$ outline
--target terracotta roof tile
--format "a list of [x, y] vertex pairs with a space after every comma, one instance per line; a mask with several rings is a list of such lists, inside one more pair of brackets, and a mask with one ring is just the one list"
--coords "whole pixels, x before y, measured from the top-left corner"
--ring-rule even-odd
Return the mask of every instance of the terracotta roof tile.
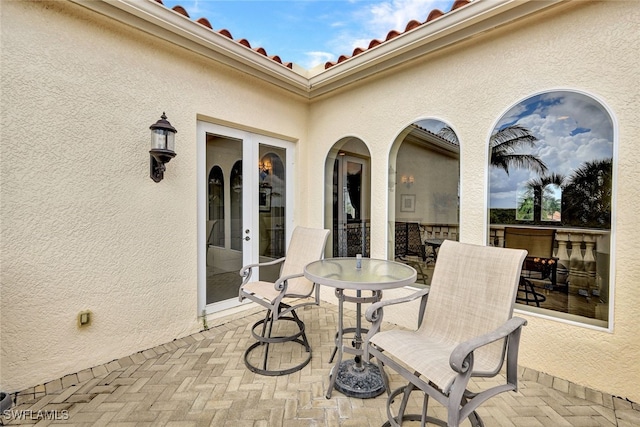
[[210, 23], [207, 18], [201, 17], [196, 22], [200, 23], [200, 24], [209, 28], [209, 29], [213, 29], [212, 25]]
[[[341, 55], [336, 62], [326, 62], [324, 68], [327, 69], [337, 64], [345, 61], [351, 58], [390, 40], [402, 34], [413, 30], [446, 14], [438, 9], [432, 9], [428, 15], [426, 20], [422, 23], [416, 20], [411, 20], [402, 32], [395, 30], [391, 30], [383, 41], [375, 39], [371, 41], [366, 49], [358, 47], [354, 50], [351, 56]], [[278, 55], [269, 56], [263, 47], [252, 48], [249, 41], [244, 39], [235, 40], [231, 34], [227, 29], [219, 29], [218, 33], [268, 58], [291, 69], [294, 65], [290, 62], [284, 64]], [[452, 6], [450, 12], [466, 5], [473, 0], [456, 0]], [[190, 19], [191, 19], [186, 10], [181, 5], [175, 5], [172, 10]], [[207, 18], [202, 17], [194, 21], [214, 31], [215, 31]], [[163, 0], [154, 0], [158, 3], [164, 5]]]
[[[216, 32], [260, 54], [269, 58], [275, 62], [283, 65], [290, 69], [294, 68], [291, 62], [287, 63], [283, 63], [280, 57], [276, 55], [272, 56], [269, 56], [263, 47], [252, 48], [249, 41], [245, 39], [235, 40], [230, 32], [226, 29], [221, 29]], [[179, 5], [175, 5], [172, 10], [190, 19], [191, 18], [185, 8]], [[204, 17], [202, 17], [194, 21], [214, 31], [213, 27], [208, 19]], [[165, 6], [162, 0], [155, 0], [156, 2]]]
[[233, 39], [233, 37], [229, 31], [225, 29], [222, 29], [218, 31], [218, 33], [231, 39]]
[[[426, 20], [422, 23], [415, 20], [410, 21], [403, 32], [393, 30], [388, 33], [384, 41], [376, 40], [378, 39], [371, 40], [367, 49], [360, 48], [356, 48], [352, 57], [365, 51], [373, 48], [402, 34], [419, 27], [446, 14], [438, 9], [433, 9], [428, 15]], [[454, 10], [469, 4], [472, 0], [456, 0], [452, 6], [450, 12]], [[344, 61], [348, 58], [343, 55], [335, 62], [330, 61], [325, 63], [325, 69], [331, 68], [333, 66]]]

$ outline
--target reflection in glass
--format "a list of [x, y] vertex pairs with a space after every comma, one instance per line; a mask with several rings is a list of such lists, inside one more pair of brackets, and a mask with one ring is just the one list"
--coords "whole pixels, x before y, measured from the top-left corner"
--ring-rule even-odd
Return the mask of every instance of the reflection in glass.
[[[286, 176], [285, 172], [286, 150], [281, 148], [261, 144], [259, 149], [260, 159], [258, 166], [259, 182], [258, 192], [260, 245], [259, 246], [260, 262], [267, 262], [285, 256], [286, 220]], [[260, 272], [261, 280], [273, 281], [278, 280], [280, 265], [261, 267]]]
[[561, 187], [556, 184], [549, 184], [544, 187], [542, 193], [542, 198], [541, 215], [540, 220], [542, 221], [561, 222], [561, 213], [562, 191]]
[[224, 231], [224, 178], [221, 166], [215, 165], [211, 170], [209, 174], [208, 188], [209, 206], [209, 215], [210, 227], [207, 244], [212, 246], [223, 247], [225, 238]]
[[[502, 246], [505, 227], [512, 224], [529, 229], [551, 229], [555, 231], [553, 259], [557, 264], [557, 283], [552, 286], [543, 280], [530, 280], [533, 291], [543, 293], [547, 299], [540, 304], [540, 308], [558, 316], [602, 326], [608, 325], [609, 312], [608, 301], [610, 272], [608, 259], [610, 246], [613, 148], [613, 123], [609, 114], [601, 104], [587, 95], [566, 91], [557, 91], [534, 96], [515, 106], [500, 119], [489, 143], [491, 152], [490, 185], [490, 244]], [[496, 135], [501, 135], [502, 148], [509, 146], [510, 150], [498, 149]]]
[[398, 149], [395, 158], [390, 159], [391, 168], [389, 178], [391, 195], [394, 199], [394, 208], [389, 211], [390, 231], [389, 254], [397, 260], [413, 266], [418, 272], [417, 283], [430, 284], [431, 271], [436, 260], [438, 249], [442, 239], [459, 240], [459, 166], [460, 148], [457, 136], [451, 127], [442, 121], [430, 119], [420, 121], [407, 127], [396, 141], [393, 147]]
[[242, 251], [242, 194], [243, 190], [242, 177], [242, 161], [238, 160], [233, 167], [230, 176], [231, 185], [230, 198], [231, 238], [231, 249]]
[[533, 221], [534, 215], [534, 201], [532, 191], [528, 188], [519, 188], [517, 195], [517, 204], [516, 219], [520, 221]]
[[242, 265], [242, 250], [231, 249], [230, 231], [238, 232], [237, 228], [241, 217], [241, 206], [237, 206], [242, 192], [241, 163], [236, 163], [238, 158], [242, 157], [242, 141], [211, 134], [207, 134], [206, 155], [206, 166], [210, 172], [207, 177], [208, 199], [208, 208], [206, 260], [206, 303], [211, 304], [237, 297], [238, 290], [241, 280], [238, 272]]
[[355, 257], [357, 253], [367, 258], [370, 253], [370, 220], [371, 198], [370, 190], [371, 178], [369, 170], [370, 154], [366, 145], [359, 138], [347, 137], [335, 143], [327, 157], [324, 172], [327, 180], [325, 184], [325, 227], [331, 230], [326, 256], [331, 257]]

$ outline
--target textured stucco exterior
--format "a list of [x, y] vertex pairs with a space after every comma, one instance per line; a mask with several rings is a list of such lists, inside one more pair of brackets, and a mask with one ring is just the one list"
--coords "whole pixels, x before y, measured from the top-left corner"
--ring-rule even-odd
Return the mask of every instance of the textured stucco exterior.
[[[10, 391], [20, 390], [193, 333], [202, 326], [197, 309], [196, 134], [198, 113], [300, 139], [306, 131], [306, 107], [300, 100], [253, 77], [233, 71], [72, 4], [57, 2], [2, 2], [2, 10], [2, 277], [2, 367], [0, 388]], [[177, 130], [177, 156], [168, 165], [163, 182], [156, 184], [149, 177], [149, 127], [164, 111]], [[85, 329], [76, 327], [76, 313], [87, 309], [93, 312], [93, 324]]]
[[[499, 117], [516, 103], [538, 92], [560, 89], [582, 91], [601, 101], [612, 114], [616, 128], [616, 198], [612, 253], [614, 312], [610, 332], [522, 314], [530, 322], [523, 332], [520, 365], [640, 403], [640, 341], [636, 332], [640, 301], [636, 278], [640, 277], [638, 213], [640, 182], [634, 139], [640, 132], [640, 56], [640, 2], [574, 2], [501, 27], [311, 101], [67, 2], [3, 2], [0, 7], [2, 39], [1, 254], [1, 355], [0, 388], [15, 391], [136, 352], [194, 332], [201, 326], [197, 311], [196, 123], [199, 116], [297, 141], [295, 223], [317, 227], [324, 225], [324, 198], [325, 182], [317, 177], [332, 146], [346, 136], [357, 137], [367, 145], [371, 158], [371, 256], [387, 258], [388, 200], [396, 195], [389, 192], [389, 153], [398, 134], [418, 119], [437, 118], [451, 125], [460, 139], [460, 240], [485, 244], [487, 231], [487, 140]], [[148, 128], [164, 110], [178, 131], [177, 157], [169, 163], [164, 181], [158, 185], [148, 178]], [[87, 308], [95, 314], [91, 327], [78, 330], [75, 315]], [[391, 313], [389, 319], [405, 320]]]
[[[388, 192], [388, 153], [395, 138], [406, 126], [420, 119], [438, 118], [451, 125], [459, 137], [461, 152], [461, 182], [460, 237], [462, 241], [481, 244], [486, 243], [487, 223], [487, 141], [498, 119], [514, 104], [536, 93], [557, 89], [575, 90], [592, 95], [612, 112], [617, 132], [617, 175], [614, 242], [612, 250], [615, 273], [615, 304], [612, 333], [521, 314], [528, 320], [521, 343], [520, 364], [579, 384], [638, 401], [640, 376], [640, 342], [637, 332], [640, 298], [636, 285], [640, 267], [637, 258], [639, 236], [637, 206], [640, 195], [637, 161], [633, 153], [634, 141], [640, 127], [634, 118], [640, 107], [638, 87], [640, 60], [633, 45], [639, 41], [640, 4], [629, 2], [598, 3], [580, 2], [496, 30], [430, 56], [419, 62], [380, 76], [377, 80], [354, 86], [340, 94], [315, 103], [311, 111], [309, 141], [312, 159], [324, 156], [333, 142], [348, 134], [355, 134], [370, 147], [372, 167], [372, 257], [386, 257], [387, 198], [394, 196]], [[310, 202], [311, 223], [321, 221], [321, 206]], [[405, 316], [396, 312], [394, 320], [403, 322]]]

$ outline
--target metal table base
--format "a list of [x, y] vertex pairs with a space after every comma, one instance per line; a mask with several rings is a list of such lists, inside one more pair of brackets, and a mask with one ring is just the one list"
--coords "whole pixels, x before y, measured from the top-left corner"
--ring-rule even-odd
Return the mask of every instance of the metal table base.
[[[361, 323], [361, 304], [378, 302], [381, 298], [382, 292], [378, 290], [370, 291], [372, 296], [362, 296], [362, 291], [357, 290], [355, 296], [345, 294], [344, 290], [339, 288], [334, 291], [338, 299], [338, 329], [335, 340], [336, 345], [330, 363], [337, 354], [337, 360], [330, 374], [330, 381], [326, 396], [328, 400], [334, 388], [349, 397], [366, 398], [373, 398], [383, 393], [387, 388], [383, 372], [381, 372], [378, 366], [362, 360], [363, 346], [362, 332], [367, 333], [368, 329], [363, 329]], [[344, 328], [344, 302], [356, 303], [356, 328]], [[354, 333], [351, 347], [343, 344], [344, 335]], [[354, 359], [342, 361], [344, 352], [355, 355]]]

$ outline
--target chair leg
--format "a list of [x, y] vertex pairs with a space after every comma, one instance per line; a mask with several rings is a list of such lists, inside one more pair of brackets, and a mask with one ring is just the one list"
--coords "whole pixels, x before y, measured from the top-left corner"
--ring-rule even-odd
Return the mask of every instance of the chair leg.
[[[245, 364], [250, 371], [263, 375], [270, 376], [275, 376], [286, 375], [300, 370], [306, 366], [311, 359], [311, 349], [305, 331], [305, 325], [295, 312], [295, 310], [291, 310], [291, 316], [286, 316], [278, 317], [277, 321], [285, 321], [294, 322], [298, 328], [297, 332], [288, 336], [273, 336], [274, 324], [276, 322], [274, 314], [271, 310], [268, 310], [265, 318], [255, 323], [252, 327], [252, 335], [256, 341], [244, 352], [244, 360]], [[303, 361], [296, 365], [286, 369], [278, 370], [268, 369], [269, 353], [271, 344], [283, 344], [288, 342], [293, 342], [302, 345], [308, 355]], [[252, 352], [257, 348], [264, 346], [264, 356], [260, 367], [255, 366], [249, 359]], [[256, 329], [261, 326], [261, 332], [257, 334]]]
[[[272, 311], [268, 310], [263, 326], [262, 337], [270, 337], [273, 329], [274, 316]], [[260, 343], [265, 346], [264, 352], [263, 365], [263, 370], [267, 370], [267, 363], [269, 351], [270, 344], [271, 343], [267, 342]], [[268, 330], [268, 333], [265, 332]]]
[[[404, 421], [416, 422], [420, 422], [422, 427], [428, 424], [435, 424], [443, 427], [447, 427], [449, 425], [444, 421], [427, 415], [429, 399], [429, 395], [425, 393], [423, 395], [423, 402], [422, 409], [420, 414], [405, 414], [410, 395], [414, 391], [422, 392], [412, 383], [408, 383], [408, 384], [397, 389], [389, 395], [387, 402], [387, 413], [388, 421], [382, 427], [398, 427], [402, 425]], [[400, 394], [404, 394], [397, 414], [393, 415], [391, 407], [395, 400]]]
[[473, 427], [484, 427], [484, 424], [482, 420], [475, 410], [468, 417], [472, 426]]

